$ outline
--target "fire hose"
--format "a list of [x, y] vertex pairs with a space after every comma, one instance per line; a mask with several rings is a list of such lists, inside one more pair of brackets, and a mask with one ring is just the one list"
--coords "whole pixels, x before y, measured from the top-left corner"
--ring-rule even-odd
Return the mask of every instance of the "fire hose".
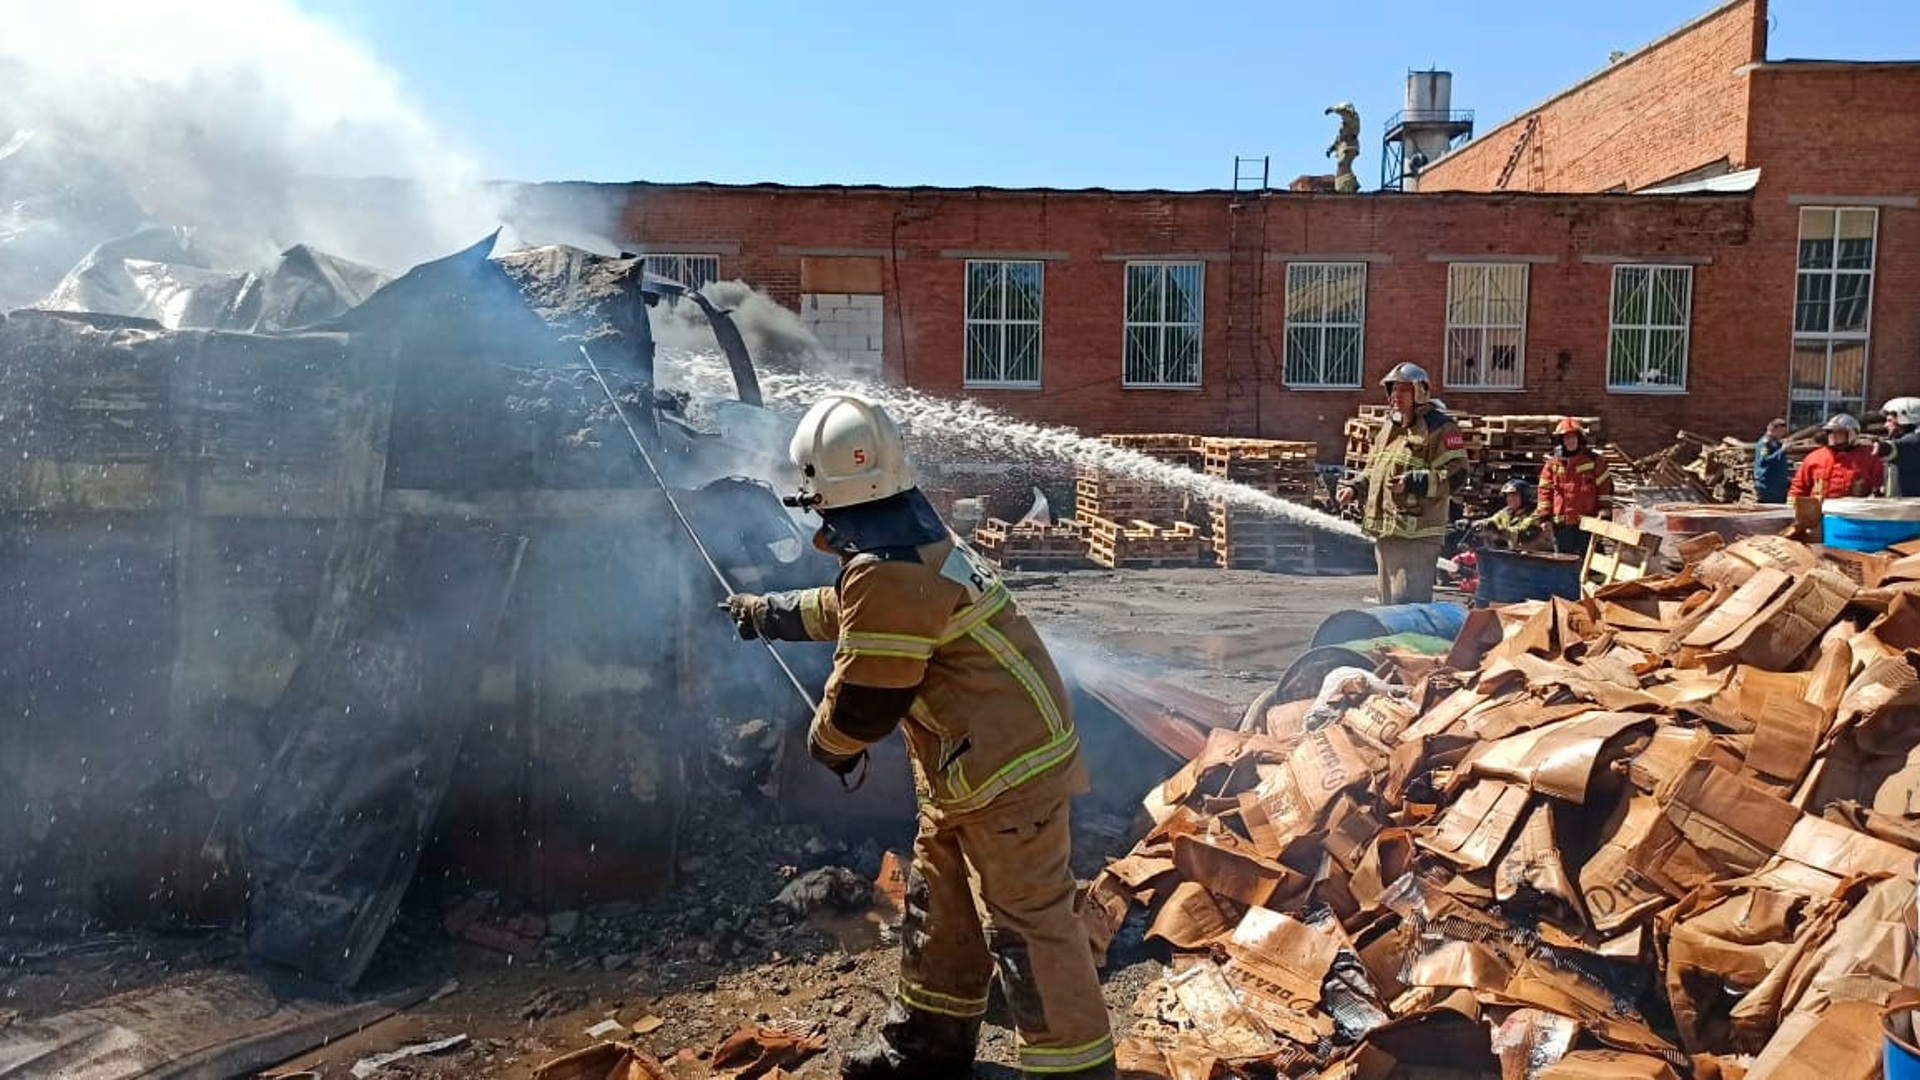
[[[669, 508], [714, 579], [728, 595], [738, 591], [715, 559], [682, 509], [622, 405], [586, 346], [582, 344], [579, 350], [595, 380], [602, 390], [644, 467], [659, 488]], [[817, 709], [817, 702], [772, 642], [764, 637], [759, 637], [769, 656], [807, 707], [810, 717]], [[850, 792], [864, 784], [868, 762], [863, 753], [858, 776], [850, 781], [842, 775], [843, 786]]]

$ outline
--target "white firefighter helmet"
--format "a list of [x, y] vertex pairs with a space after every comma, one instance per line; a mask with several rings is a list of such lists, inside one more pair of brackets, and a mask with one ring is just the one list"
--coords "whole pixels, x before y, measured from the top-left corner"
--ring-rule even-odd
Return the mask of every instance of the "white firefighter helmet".
[[915, 481], [901, 434], [891, 417], [878, 405], [852, 395], [834, 394], [818, 400], [801, 420], [790, 445], [790, 459], [802, 471], [801, 498], [804, 505], [819, 509], [837, 509], [881, 500], [914, 488]]
[[1890, 399], [1882, 407], [1882, 413], [1892, 419], [1901, 426], [1910, 427], [1920, 426], [1920, 397], [1905, 396]]

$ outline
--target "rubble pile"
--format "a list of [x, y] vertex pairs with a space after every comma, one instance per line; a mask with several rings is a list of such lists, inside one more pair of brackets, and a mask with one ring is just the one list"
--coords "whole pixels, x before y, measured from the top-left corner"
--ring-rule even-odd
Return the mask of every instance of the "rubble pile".
[[1896, 989], [1913, 984], [1914, 874], [1920, 839], [1920, 545], [1867, 556], [1758, 536], [1711, 553], [1670, 576], [1618, 583], [1577, 602], [1558, 599], [1474, 612], [1444, 661], [1388, 658], [1377, 673], [1341, 668], [1313, 699], [1272, 706], [1244, 730], [1213, 730], [1200, 753], [1145, 799], [1152, 830], [1093, 880], [1086, 907], [1090, 934], [1102, 949], [1131, 915], [1173, 951], [1172, 962], [1139, 1003], [1120, 1064], [1150, 1075], [1386, 1076], [1389, 1070], [1431, 1068], [1525, 1080], [1541, 1077], [1869, 1077], [1878, 1066], [1880, 1010]]

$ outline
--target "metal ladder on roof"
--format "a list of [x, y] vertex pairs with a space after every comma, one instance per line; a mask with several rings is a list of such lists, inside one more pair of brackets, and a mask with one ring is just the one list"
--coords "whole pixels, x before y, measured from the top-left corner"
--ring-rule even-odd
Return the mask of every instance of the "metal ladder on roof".
[[1226, 435], [1249, 436], [1258, 435], [1260, 413], [1263, 286], [1266, 239], [1266, 194], [1270, 189], [1270, 159], [1235, 157], [1235, 184], [1229, 204], [1229, 228], [1226, 360], [1224, 367], [1225, 407], [1222, 423]]
[[1522, 131], [1500, 173], [1494, 186], [1494, 190], [1505, 190], [1519, 162], [1535, 136], [1539, 121], [1539, 113], [1529, 115]]

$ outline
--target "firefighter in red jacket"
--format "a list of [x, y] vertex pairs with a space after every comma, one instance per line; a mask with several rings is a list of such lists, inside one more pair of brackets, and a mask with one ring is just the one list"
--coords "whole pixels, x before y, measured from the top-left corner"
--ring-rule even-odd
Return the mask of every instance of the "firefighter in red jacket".
[[1861, 426], [1858, 420], [1848, 414], [1836, 414], [1823, 425], [1828, 441], [1808, 454], [1793, 477], [1789, 490], [1789, 499], [1811, 497], [1820, 499], [1865, 496], [1879, 493], [1885, 481], [1884, 463], [1872, 448], [1859, 440]]
[[1586, 548], [1586, 535], [1579, 523], [1582, 516], [1600, 516], [1604, 499], [1612, 495], [1612, 481], [1604, 461], [1587, 443], [1583, 427], [1578, 419], [1566, 416], [1557, 424], [1554, 433], [1560, 444], [1543, 466], [1538, 483], [1538, 520], [1552, 527], [1555, 549], [1562, 553], [1578, 553]]

